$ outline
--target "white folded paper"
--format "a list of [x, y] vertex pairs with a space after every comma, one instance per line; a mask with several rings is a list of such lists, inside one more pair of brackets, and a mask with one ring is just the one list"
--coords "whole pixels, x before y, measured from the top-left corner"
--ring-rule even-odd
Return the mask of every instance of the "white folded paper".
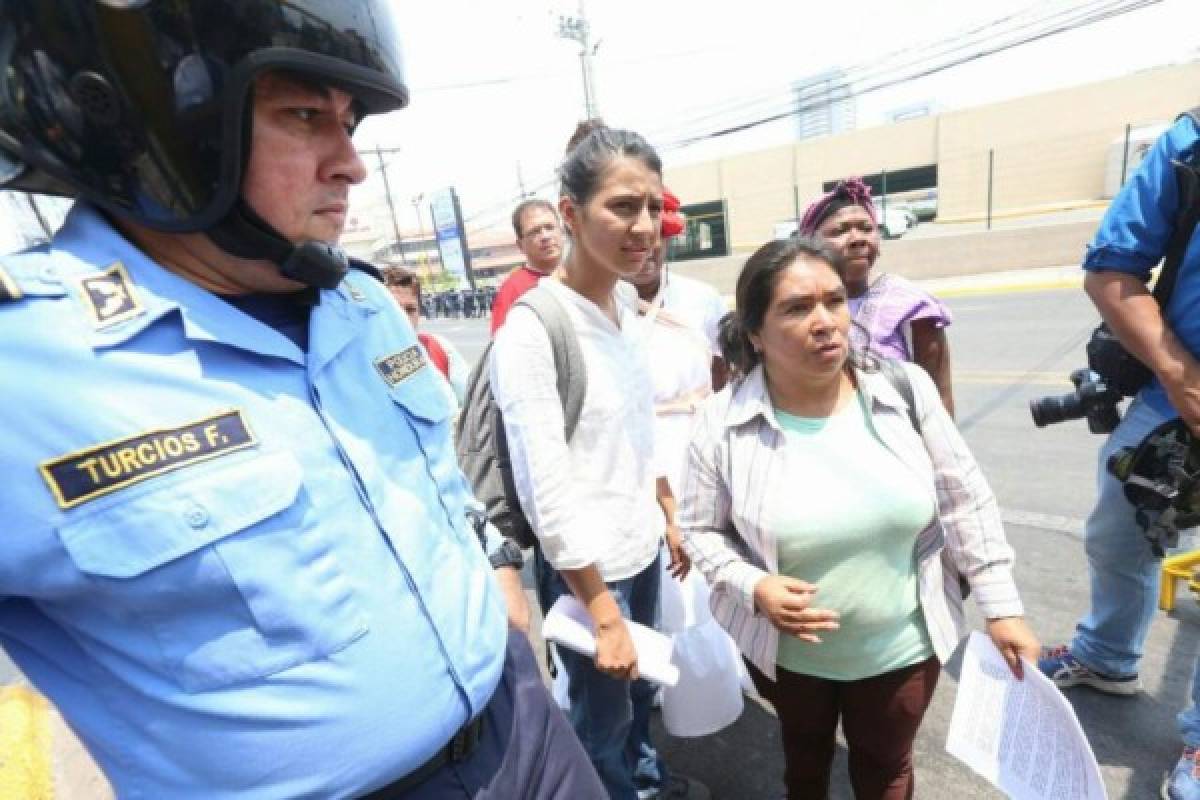
[[1068, 700], [1033, 664], [1024, 663], [1024, 680], [1018, 682], [990, 639], [977, 631], [972, 633], [966, 649], [945, 749], [1015, 800], [1106, 800], [1107, 795], [1094, 754]]
[[[596, 649], [594, 630], [590, 616], [580, 602], [572, 595], [562, 595], [545, 616], [542, 631], [545, 639], [585, 655], [594, 656]], [[672, 662], [672, 642], [670, 638], [648, 627], [626, 620], [632, 641], [638, 656], [638, 669], [640, 676], [652, 682], [671, 687], [675, 686], [680, 676], [679, 670]]]

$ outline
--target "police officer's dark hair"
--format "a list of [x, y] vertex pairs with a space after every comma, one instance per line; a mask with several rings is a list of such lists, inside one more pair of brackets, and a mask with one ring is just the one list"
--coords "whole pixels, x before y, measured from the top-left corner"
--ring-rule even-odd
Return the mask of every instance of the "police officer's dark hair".
[[719, 325], [719, 345], [725, 360], [737, 369], [740, 374], [745, 375], [761, 362], [761, 354], [756, 352], [750, 339], [750, 334], [757, 334], [761, 329], [781, 274], [799, 258], [805, 257], [825, 263], [836, 274], [834, 254], [815, 239], [799, 236], [794, 236], [787, 239], [770, 241], [762, 246], [747, 259], [737, 279], [735, 294], [736, 309], [724, 316]]
[[417, 302], [420, 304], [421, 300], [421, 283], [419, 277], [414, 273], [401, 267], [390, 267], [383, 271], [385, 285], [389, 288], [395, 287], [408, 288], [412, 288], [415, 292]]
[[546, 200], [539, 198], [531, 198], [523, 201], [517, 205], [512, 214], [512, 224], [515, 234], [518, 239], [523, 236], [522, 224], [524, 215], [529, 211], [536, 208], [540, 209], [544, 209], [552, 213], [557, 221], [558, 217], [557, 210], [553, 204]]
[[592, 131], [569, 153], [559, 169], [561, 184], [560, 194], [569, 198], [578, 205], [584, 205], [597, 190], [601, 176], [609, 165], [619, 158], [636, 159], [661, 177], [662, 171], [662, 162], [655, 150], [641, 135], [627, 130], [599, 127]]

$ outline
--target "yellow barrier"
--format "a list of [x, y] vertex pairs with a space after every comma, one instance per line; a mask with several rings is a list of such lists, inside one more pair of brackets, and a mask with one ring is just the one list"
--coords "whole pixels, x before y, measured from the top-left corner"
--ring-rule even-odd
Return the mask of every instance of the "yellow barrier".
[[1188, 582], [1188, 588], [1200, 597], [1200, 582], [1197, 578], [1195, 570], [1200, 564], [1200, 550], [1194, 550], [1165, 558], [1162, 562], [1159, 601], [1159, 608], [1164, 611], [1172, 611], [1175, 605], [1175, 599], [1177, 588], [1177, 583], [1182, 580]]
[[10, 800], [53, 800], [55, 795], [51, 758], [51, 734], [48, 702], [38, 693], [26, 686], [0, 686], [0, 797]]

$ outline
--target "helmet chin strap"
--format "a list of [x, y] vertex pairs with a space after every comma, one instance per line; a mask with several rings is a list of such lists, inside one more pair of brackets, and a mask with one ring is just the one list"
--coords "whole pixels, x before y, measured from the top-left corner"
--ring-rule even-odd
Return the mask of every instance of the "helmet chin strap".
[[348, 270], [348, 259], [339, 246], [321, 241], [311, 240], [295, 245], [286, 239], [239, 198], [234, 207], [217, 225], [207, 230], [207, 235], [223, 250], [236, 257], [274, 262], [284, 277], [317, 289], [332, 289], [338, 286]]

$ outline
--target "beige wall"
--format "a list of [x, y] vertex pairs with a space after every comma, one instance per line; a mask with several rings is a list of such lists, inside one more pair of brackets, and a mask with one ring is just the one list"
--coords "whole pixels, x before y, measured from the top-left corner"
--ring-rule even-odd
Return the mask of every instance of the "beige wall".
[[993, 212], [995, 216], [1016, 216], [1103, 203], [1105, 169], [1111, 143], [1122, 136], [1126, 127], [1169, 121], [1181, 111], [1200, 103], [1200, 61], [1187, 64], [1154, 69], [1115, 79], [964, 110], [810, 140], [708, 162], [667, 169], [666, 182], [687, 204], [723, 199], [727, 202], [730, 241], [735, 250], [752, 249], [771, 236], [774, 224], [791, 218], [821, 192], [822, 182], [839, 177], [938, 164], [939, 223], [979, 219], [987, 212], [988, 150], [994, 151]]

